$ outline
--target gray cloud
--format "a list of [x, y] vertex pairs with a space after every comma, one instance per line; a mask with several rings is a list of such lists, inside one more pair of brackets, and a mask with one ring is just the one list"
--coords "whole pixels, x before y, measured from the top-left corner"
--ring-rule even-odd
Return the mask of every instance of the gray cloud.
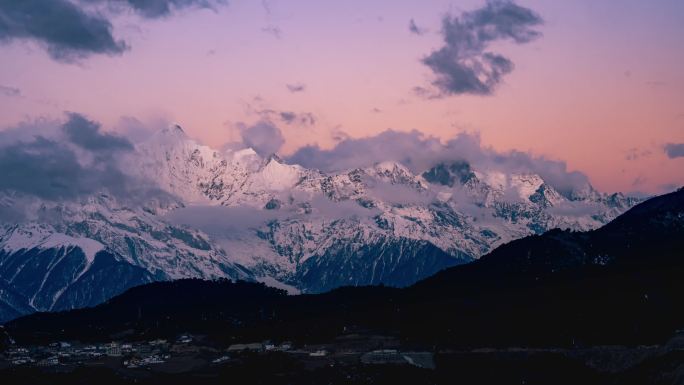
[[306, 167], [315, 168], [325, 171], [337, 171], [367, 166], [382, 161], [395, 161], [403, 164], [416, 173], [421, 173], [440, 163], [467, 161], [474, 169], [487, 170], [497, 170], [510, 173], [522, 173], [529, 172], [538, 174], [561, 193], [569, 195], [586, 187], [589, 183], [587, 176], [582, 173], [568, 170], [565, 162], [535, 156], [519, 151], [501, 153], [482, 146], [479, 136], [472, 134], [461, 134], [444, 143], [437, 138], [424, 135], [418, 131], [402, 132], [387, 130], [375, 136], [356, 139], [347, 138], [341, 141], [333, 149], [325, 150], [315, 145], [304, 146], [288, 158], [289, 162], [300, 164]]
[[435, 201], [434, 193], [430, 191], [421, 191], [415, 188], [401, 184], [394, 184], [387, 182], [376, 180], [366, 181], [368, 186], [367, 191], [368, 196], [392, 204], [411, 204], [426, 205]]
[[243, 143], [247, 146], [253, 148], [259, 155], [266, 156], [275, 153], [281, 148], [285, 141], [285, 140], [280, 129], [271, 123], [266, 121], [261, 121], [251, 126], [239, 126]]
[[126, 7], [131, 9], [140, 15], [146, 18], [160, 18], [169, 16], [175, 11], [187, 8], [199, 8], [216, 10], [218, 6], [227, 4], [227, 0], [85, 0], [86, 2], [97, 3], [106, 3], [113, 6]]
[[269, 221], [284, 218], [284, 214], [277, 210], [263, 210], [246, 206], [236, 207], [214, 206], [194, 205], [175, 210], [167, 214], [166, 218], [176, 224], [188, 226], [202, 230], [212, 237], [219, 238], [229, 235], [238, 234], [246, 230], [258, 228], [262, 226]]
[[215, 9], [220, 5], [226, 4], [226, 0], [82, 0], [78, 1], [62, 0], [9, 0], [0, 2], [0, 43], [21, 40], [34, 41], [45, 47], [49, 55], [55, 60], [65, 62], [74, 62], [94, 54], [120, 55], [130, 47], [122, 40], [116, 39], [112, 33], [112, 23], [99, 12], [86, 12], [82, 6], [88, 4], [104, 4], [111, 10], [129, 9], [146, 18], [159, 18], [168, 16], [175, 11], [187, 8], [204, 8]]
[[309, 202], [307, 213], [302, 213], [295, 209], [264, 210], [257, 208], [242, 206], [235, 207], [194, 205], [177, 209], [167, 213], [164, 218], [174, 224], [198, 229], [202, 231], [229, 253], [234, 250], [234, 240], [244, 243], [245, 239], [250, 239], [250, 246], [255, 250], [270, 250], [271, 248], [267, 241], [256, 235], [255, 229], [265, 229], [270, 221], [307, 217], [322, 217], [329, 221], [352, 219], [362, 221], [371, 221], [373, 217], [379, 214], [379, 210], [365, 208], [350, 200], [336, 202], [320, 194], [306, 198]]
[[132, 145], [126, 139], [101, 132], [100, 125], [78, 114], [72, 113], [67, 115], [67, 121], [62, 124], [54, 121], [38, 120], [0, 131], [0, 176], [0, 191], [27, 197], [35, 197], [52, 200], [69, 200], [101, 192], [110, 193], [124, 201], [141, 201], [154, 197], [168, 196], [159, 191], [157, 187], [128, 175], [120, 167], [122, 157], [132, 150]]
[[302, 83], [297, 83], [293, 84], [287, 84], [286, 86], [288, 90], [292, 93], [302, 92], [305, 91], [306, 87], [306, 85]]
[[0, 172], [3, 176], [0, 180], [0, 190], [7, 190], [26, 194], [48, 199], [68, 199], [96, 192], [96, 191], [109, 188], [118, 191], [125, 183], [125, 176], [111, 164], [102, 163], [92, 167], [85, 166], [80, 163], [76, 154], [66, 145], [53, 140], [42, 137], [36, 137], [33, 141], [26, 143], [16, 143], [1, 147], [0, 156]]
[[418, 35], [422, 35], [426, 33], [428, 31], [424, 28], [419, 27], [416, 23], [414, 19], [410, 19], [409, 24], [409, 31], [414, 34]]
[[37, 0], [11, 0], [0, 2], [0, 41], [27, 40], [33, 40], [45, 46], [50, 56], [56, 60], [68, 62], [94, 54], [119, 55], [127, 49], [125, 42], [115, 39], [112, 34], [112, 25], [108, 20], [100, 16], [87, 14], [73, 3], [67, 0], [53, 0], [49, 1]]
[[21, 92], [18, 88], [2, 85], [0, 85], [0, 95], [3, 95], [9, 97], [16, 97], [21, 96]]
[[[532, 28], [543, 24], [542, 18], [532, 10], [516, 5], [513, 1], [500, 0], [491, 0], [482, 8], [456, 16], [446, 15], [443, 20], [442, 30], [444, 46], [423, 58], [422, 62], [432, 70], [437, 77], [432, 83], [439, 92], [433, 92], [431, 96], [467, 94], [490, 95], [502, 81], [504, 76], [513, 70], [514, 64], [507, 58], [499, 54], [487, 51], [490, 44], [496, 41], [509, 40], [517, 44], [527, 43], [541, 36], [541, 33]], [[418, 87], [417, 91], [425, 91], [423, 87]]]
[[104, 152], [108, 153], [114, 151], [129, 151], [133, 150], [133, 145], [125, 138], [110, 134], [100, 132], [100, 125], [87, 119], [82, 115], [74, 113], [68, 113], [68, 120], [61, 128], [70, 142], [86, 150], [101, 154]]
[[668, 143], [664, 146], [664, 150], [668, 157], [672, 159], [680, 157], [684, 157], [684, 143]]
[[297, 116], [294, 112], [282, 111], [284, 112], [280, 112], [280, 116], [282, 120], [289, 124], [290, 123], [294, 122], [296, 120]]

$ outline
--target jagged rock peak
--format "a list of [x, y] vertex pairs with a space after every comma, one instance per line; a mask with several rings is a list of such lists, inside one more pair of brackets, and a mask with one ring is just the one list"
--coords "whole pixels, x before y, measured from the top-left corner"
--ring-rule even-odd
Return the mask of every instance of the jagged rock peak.
[[163, 128], [157, 132], [157, 136], [165, 138], [188, 139], [188, 137], [182, 127], [179, 124], [173, 123]]
[[[271, 162], [274, 162], [282, 164], [286, 163], [277, 155], [278, 154], [273, 153], [271, 154], [265, 159], [264, 164], [267, 164]], [[251, 149], [251, 148], [249, 149], [253, 151], [255, 151]]]

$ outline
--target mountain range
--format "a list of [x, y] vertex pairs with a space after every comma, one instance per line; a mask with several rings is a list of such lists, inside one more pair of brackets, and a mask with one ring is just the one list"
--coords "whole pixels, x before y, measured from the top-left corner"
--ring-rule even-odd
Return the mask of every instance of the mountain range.
[[418, 172], [398, 162], [386, 161], [355, 169], [324, 172], [291, 164], [274, 155], [262, 157], [250, 148], [213, 149], [188, 138], [180, 126], [173, 125], [156, 132], [122, 160], [123, 167], [141, 183], [154, 185], [154, 194], [124, 199], [106, 191], [67, 201], [44, 200], [6, 191], [0, 197], [0, 207], [23, 206], [25, 219], [0, 224], [0, 322], [33, 312], [71, 309], [99, 304], [133, 286], [151, 282], [191, 278], [211, 279], [224, 278], [257, 281], [295, 293], [319, 293], [343, 286], [383, 285], [405, 287], [451, 266], [472, 262], [508, 241], [558, 228], [584, 232], [604, 225], [641, 200], [623, 195], [599, 193], [588, 183], [571, 191], [560, 191], [536, 173], [510, 173], [496, 168], [474, 169], [466, 159], [438, 163]]
[[[60, 341], [105, 342], [114, 339], [141, 341], [191, 334], [203, 336], [218, 347], [246, 341], [287, 341], [298, 346], [339, 343], [351, 338], [394, 337], [405, 351], [424, 350], [435, 352], [436, 369], [420, 373], [418, 383], [451, 383], [456, 377], [470, 383], [558, 383], [673, 384], [681, 382], [681, 371], [684, 286], [684, 189], [644, 201], [600, 229], [583, 232], [556, 229], [509, 242], [471, 263], [446, 269], [407, 288], [372, 286], [339, 288], [322, 294], [287, 295], [285, 291], [254, 282], [194, 279], [152, 283], [136, 287], [95, 307], [64, 312], [32, 314], [4, 324], [2, 342], [14, 341], [22, 345]], [[301, 376], [309, 372], [296, 365], [280, 367], [276, 356], [268, 356], [260, 366], [252, 367], [240, 360], [233, 368], [247, 365], [250, 377], [263, 372]], [[364, 383], [393, 383], [374, 380], [384, 376], [381, 366], [375, 366]], [[231, 371], [221, 374], [212, 373], [216, 379], [230, 377]], [[364, 368], [339, 365], [353, 373]], [[97, 374], [105, 378], [110, 372]]]

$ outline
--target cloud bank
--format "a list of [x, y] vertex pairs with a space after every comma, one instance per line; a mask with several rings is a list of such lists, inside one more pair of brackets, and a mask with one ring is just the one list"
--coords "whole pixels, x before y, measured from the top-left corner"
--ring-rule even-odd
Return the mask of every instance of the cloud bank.
[[99, 193], [111, 194], [123, 201], [134, 201], [141, 202], [153, 196], [161, 197], [163, 195], [156, 185], [141, 181], [123, 171], [121, 167], [123, 158], [133, 152], [133, 145], [125, 138], [103, 132], [100, 125], [79, 114], [69, 113], [65, 122], [41, 120], [25, 123], [18, 126], [0, 131], [0, 176], [0, 191], [23, 197], [32, 197], [56, 201], [71, 200]]
[[437, 90], [436, 94], [420, 86], [415, 89], [417, 93], [434, 97], [464, 94], [490, 95], [502, 81], [504, 76], [514, 69], [514, 63], [504, 56], [487, 50], [493, 42], [508, 40], [518, 44], [528, 43], [542, 35], [533, 28], [543, 24], [542, 18], [532, 10], [518, 5], [511, 1], [491, 0], [482, 8], [456, 16], [446, 15], [443, 20], [442, 31], [444, 46], [423, 58], [422, 62], [432, 70], [436, 77], [432, 84]]
[[100, 125], [87, 119], [82, 115], [75, 113], [68, 113], [68, 120], [61, 128], [70, 142], [83, 149], [100, 154], [108, 154], [119, 151], [133, 151], [133, 145], [125, 138], [115, 135], [100, 132]]
[[501, 153], [483, 146], [478, 135], [463, 133], [446, 142], [441, 142], [438, 138], [424, 135], [420, 131], [402, 132], [387, 130], [375, 136], [355, 139], [346, 138], [330, 150], [322, 149], [316, 145], [303, 146], [286, 160], [290, 162], [328, 172], [363, 167], [382, 161], [394, 161], [405, 165], [414, 173], [421, 173], [440, 163], [466, 161], [476, 170], [494, 170], [509, 173], [536, 173], [560, 192], [567, 195], [584, 188], [589, 184], [588, 176], [580, 172], [568, 170], [565, 162], [545, 158], [518, 151], [512, 151]]

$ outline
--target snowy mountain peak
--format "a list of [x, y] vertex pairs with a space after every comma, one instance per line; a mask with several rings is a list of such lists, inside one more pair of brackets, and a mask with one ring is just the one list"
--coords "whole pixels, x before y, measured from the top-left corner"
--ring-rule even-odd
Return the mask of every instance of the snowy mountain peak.
[[470, 164], [464, 161], [456, 161], [449, 163], [439, 163], [423, 173], [422, 176], [427, 182], [440, 185], [452, 187], [457, 184], [464, 184], [476, 176], [471, 169]]
[[56, 232], [54, 228], [44, 225], [33, 224], [23, 227], [15, 227], [0, 237], [0, 244], [2, 251], [10, 253], [36, 248], [41, 250], [55, 248], [72, 248], [76, 247], [81, 249], [86, 257], [89, 265], [93, 262], [96, 253], [104, 249], [104, 245], [96, 240], [83, 237], [74, 237]]
[[539, 205], [546, 208], [556, 206], [566, 199], [557, 191], [550, 186], [544, 183], [539, 186], [535, 192], [528, 197], [530, 201]]
[[252, 172], [256, 171], [262, 166], [263, 160], [253, 149], [248, 147], [235, 150], [231, 150], [225, 151], [223, 155], [228, 163], [235, 165], [235, 167], [241, 167]]
[[601, 199], [601, 193], [594, 189], [592, 185], [587, 182], [579, 188], [575, 188], [570, 194], [569, 199], [577, 201], [597, 201]]
[[168, 126], [158, 131], [162, 135], [174, 137], [183, 139], [187, 139], [188, 138], [185, 132], [180, 125], [173, 123]]
[[[103, 193], [72, 202], [39, 201], [31, 206], [35, 212], [32, 218], [50, 218], [50, 225], [38, 221], [0, 226], [0, 275], [23, 278], [11, 282], [33, 301], [26, 306], [40, 310], [89, 305], [82, 293], [113, 293], [144, 281], [193, 277], [212, 278], [221, 277], [255, 279], [289, 285], [303, 291], [322, 291], [342, 285], [380, 283], [404, 286], [453, 264], [465, 263], [510, 240], [556, 228], [586, 230], [600, 227], [639, 201], [619, 194], [608, 195], [597, 192], [589, 184], [569, 197], [563, 195], [539, 175], [532, 173], [512, 173], [499, 170], [477, 170], [466, 161], [442, 162], [419, 174], [400, 163], [388, 161], [346, 171], [327, 173], [288, 163], [275, 155], [263, 158], [250, 148], [227, 148], [219, 152], [188, 137], [179, 126], [173, 125], [159, 131], [127, 157], [126, 170], [166, 191], [172, 198], [158, 198], [151, 206], [130, 207]], [[53, 270], [68, 253], [70, 271], [57, 286], [49, 285]], [[87, 290], [105, 278], [113, 281], [107, 291]], [[12, 207], [16, 197], [0, 194], [0, 205]], [[123, 277], [110, 277], [109, 271], [125, 272]], [[34, 281], [48, 282], [39, 289], [31, 285]], [[73, 291], [72, 287], [83, 287], [84, 292]]]
[[509, 186], [518, 192], [518, 196], [523, 200], [527, 200], [544, 184], [544, 180], [540, 176], [536, 174], [515, 174], [510, 176]]
[[398, 162], [392, 161], [385, 161], [376, 163], [373, 167], [374, 170], [381, 174], [386, 174], [384, 175], [393, 174], [405, 174], [407, 175], [412, 173], [402, 164]]
[[264, 163], [263, 167], [251, 177], [252, 187], [260, 190], [281, 191], [294, 188], [307, 174], [307, 170], [298, 165], [292, 165], [284, 163], [281, 159], [274, 154], [270, 156]]
[[264, 163], [265, 164], [271, 163], [272, 162], [281, 163], [281, 164], [285, 163], [277, 154], [273, 153], [271, 154], [265, 158]]
[[418, 179], [407, 167], [400, 163], [392, 161], [378, 162], [372, 167], [364, 169], [365, 174], [387, 183], [408, 185], [414, 187], [423, 187]]

